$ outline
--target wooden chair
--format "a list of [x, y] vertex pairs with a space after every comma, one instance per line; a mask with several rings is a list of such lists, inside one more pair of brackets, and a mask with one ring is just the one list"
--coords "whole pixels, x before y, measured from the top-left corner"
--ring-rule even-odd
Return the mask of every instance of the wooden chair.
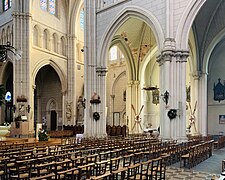
[[29, 161], [25, 160], [23, 161], [16, 161], [16, 165], [15, 163], [16, 170], [15, 174], [11, 174], [13, 175], [10, 174], [10, 178], [12, 180], [25, 179], [29, 179], [31, 176], [30, 168], [30, 164]]
[[166, 179], [166, 168], [168, 160], [168, 156], [164, 156], [160, 161], [159, 159], [159, 166], [157, 170], [157, 179], [164, 180]]
[[122, 159], [122, 157], [116, 157], [118, 158], [114, 158], [110, 159], [110, 170], [111, 174], [113, 171], [117, 171], [119, 168], [120, 162]]
[[38, 177], [46, 175], [52, 173], [55, 166], [55, 163], [54, 162], [50, 162], [50, 163], [37, 164], [35, 167], [35, 170], [31, 172], [31, 176], [34, 177]]
[[69, 169], [62, 171], [57, 172], [56, 177], [56, 179], [67, 179], [74, 180], [78, 179], [79, 172], [78, 168], [69, 168]]
[[182, 161], [183, 163], [183, 167], [186, 167], [187, 164], [189, 169], [193, 166], [194, 148], [192, 148], [190, 149], [188, 154], [185, 154], [180, 157], [180, 167], [182, 167]]
[[138, 176], [140, 177], [140, 171], [141, 173], [140, 169], [141, 165], [139, 164], [134, 164], [136, 165], [132, 165], [128, 167], [127, 179], [129, 180], [133, 179], [132, 180], [140, 179], [136, 176]]
[[110, 161], [108, 160], [104, 160], [106, 161], [96, 162], [96, 164], [95, 175], [90, 177], [90, 179], [95, 180], [105, 179], [109, 179], [111, 178], [111, 174], [110, 171], [107, 171], [107, 166], [108, 166]]
[[89, 179], [90, 177], [94, 175], [95, 165], [95, 163], [89, 163], [91, 164], [87, 164], [82, 166], [78, 166], [79, 171], [78, 178], [78, 179], [82, 179], [86, 178], [84, 179]]
[[[123, 166], [118, 168], [117, 170], [115, 167], [115, 170], [112, 170], [112, 179], [125, 179], [126, 173], [128, 169], [128, 168], [132, 163], [133, 154], [129, 154], [131, 155], [127, 155], [123, 156], [122, 160], [123, 160], [122, 165]], [[120, 161], [119, 158], [118, 161]]]
[[50, 180], [54, 179], [55, 175], [54, 173], [51, 173], [49, 174], [37, 177], [33, 177], [29, 179], [31, 180]]
[[157, 176], [159, 173], [160, 164], [162, 160], [162, 158], [158, 157], [160, 158], [152, 159], [152, 160], [150, 164], [149, 163], [149, 168], [147, 176], [147, 179], [153, 180], [153, 179], [157, 180]]

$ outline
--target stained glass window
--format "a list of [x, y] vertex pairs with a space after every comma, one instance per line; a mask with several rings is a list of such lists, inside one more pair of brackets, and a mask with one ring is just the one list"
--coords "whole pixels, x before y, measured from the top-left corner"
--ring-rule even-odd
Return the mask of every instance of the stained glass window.
[[9, 9], [9, 0], [3, 0], [3, 10], [5, 11]]
[[49, 11], [51, 14], [55, 14], [55, 0], [49, 0]]
[[80, 27], [83, 31], [84, 29], [84, 11], [83, 9], [80, 13]]
[[41, 5], [41, 9], [46, 10], [47, 10], [47, 0], [40, 0]]

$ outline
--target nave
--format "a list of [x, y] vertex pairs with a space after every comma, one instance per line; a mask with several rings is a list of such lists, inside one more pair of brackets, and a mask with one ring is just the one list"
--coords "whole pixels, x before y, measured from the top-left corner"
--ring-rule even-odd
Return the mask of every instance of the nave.
[[[85, 138], [78, 140], [74, 138], [66, 138], [55, 140], [50, 140], [47, 142], [30, 142], [26, 140], [22, 141], [15, 141], [17, 140], [2, 142], [0, 147], [1, 163], [1, 179], [29, 179], [33, 180], [42, 179], [127, 179], [189, 179], [204, 176], [205, 179], [213, 177], [214, 173], [208, 173], [192, 172], [192, 168], [202, 163], [213, 155], [213, 149], [214, 141], [211, 136], [204, 137], [198, 136], [190, 138], [187, 142], [180, 143], [176, 141], [163, 142], [150, 136], [144, 135], [131, 135], [127, 137], [99, 138]], [[182, 169], [176, 168], [178, 163]]]

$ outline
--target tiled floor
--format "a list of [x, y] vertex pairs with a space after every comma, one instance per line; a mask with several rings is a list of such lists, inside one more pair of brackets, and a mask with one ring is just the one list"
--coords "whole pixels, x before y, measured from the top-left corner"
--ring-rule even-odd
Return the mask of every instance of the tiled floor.
[[206, 179], [204, 180], [218, 179], [219, 175], [221, 174], [222, 168], [222, 160], [225, 159], [225, 148], [217, 150], [216, 151], [215, 149], [212, 156], [206, 160], [194, 167], [190, 169], [178, 168], [180, 167], [180, 163], [172, 164], [174, 165], [169, 166], [166, 172], [166, 179], [170, 180], [174, 179], [173, 180], [179, 179], [188, 180], [192, 179], [195, 180], [201, 180]]

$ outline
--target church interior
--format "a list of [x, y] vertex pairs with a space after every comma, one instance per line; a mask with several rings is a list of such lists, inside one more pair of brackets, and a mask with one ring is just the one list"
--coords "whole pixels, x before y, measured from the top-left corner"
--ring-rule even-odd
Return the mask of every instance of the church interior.
[[163, 1], [147, 0], [3, 0], [0, 3], [0, 180], [27, 179], [71, 179], [75, 180], [90, 179], [94, 180], [135, 179], [139, 180], [146, 179], [154, 180], [165, 179], [191, 179], [195, 180], [212, 179], [225, 179], [225, 50], [225, 0], [169, 0]]

